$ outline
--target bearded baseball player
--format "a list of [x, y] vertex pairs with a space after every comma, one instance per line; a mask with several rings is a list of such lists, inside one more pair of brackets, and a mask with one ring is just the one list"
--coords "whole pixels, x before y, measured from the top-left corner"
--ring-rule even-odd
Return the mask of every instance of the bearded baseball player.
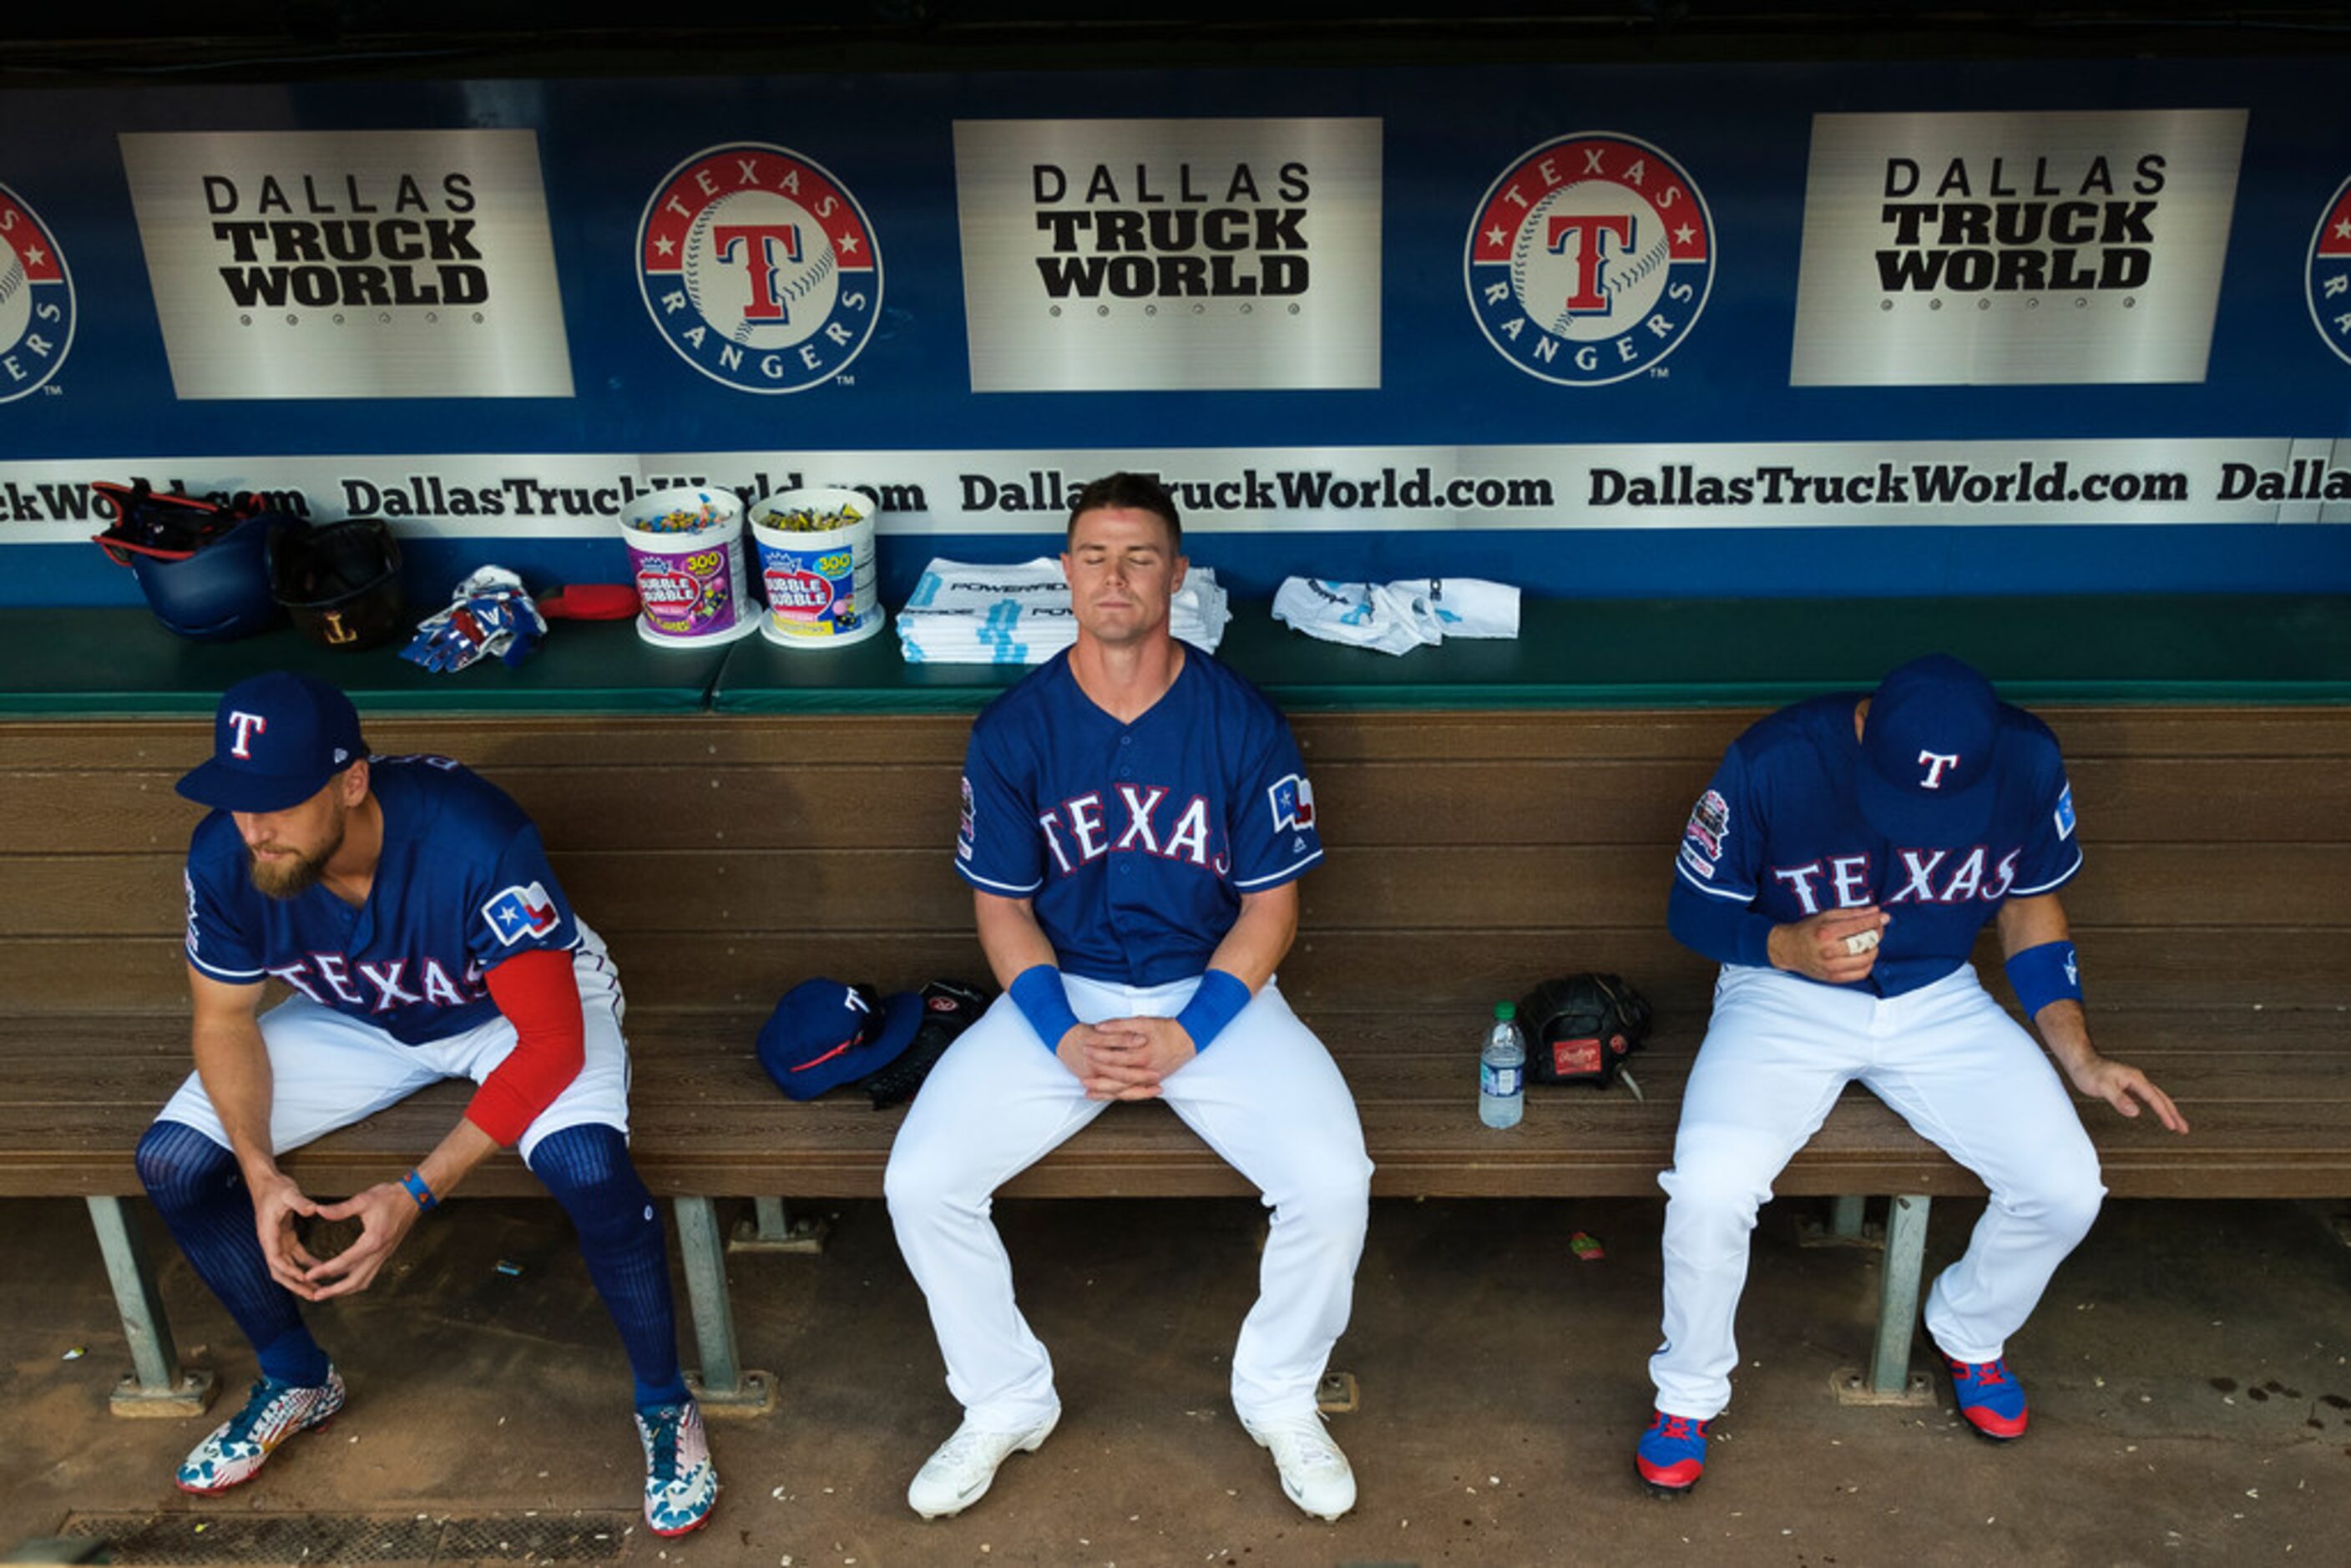
[[[1796, 705], [1761, 720], [1734, 742], [1685, 828], [1668, 915], [1677, 939], [1722, 964], [1712, 1017], [1686, 1091], [1672, 1166], [1659, 1182], [1669, 1197], [1664, 1229], [1664, 1343], [1650, 1363], [1657, 1406], [1636, 1451], [1636, 1472], [1656, 1492], [1686, 1492], [1701, 1479], [1709, 1423], [1729, 1401], [1734, 1320], [1757, 1212], [1780, 1171], [1822, 1124], [1846, 1082], [1858, 1081], [1986, 1184], [1991, 1199], [1964, 1255], [1935, 1281], [1925, 1305], [1926, 1327], [1952, 1377], [1958, 1409], [1977, 1433], [2004, 1442], [2025, 1432], [2027, 1402], [2003, 1355], [2059, 1264], [2088, 1231], [2104, 1197], [2096, 1155], [2049, 1056], [2078, 1090], [2134, 1118], [2147, 1109], [2176, 1134], [2189, 1129], [2171, 1100], [2138, 1070], [2103, 1056], [2092, 1046], [2060, 889], [2083, 865], [2071, 793], [2054, 735], [1960, 661], [1937, 654], [1895, 669], [1872, 694], [1836, 694]], [[1985, 922], [1995, 921], [2012, 988], [2049, 1055], [1985, 991], [1969, 960]]]
[[[600, 938], [570, 911], [533, 825], [508, 797], [457, 763], [437, 757], [371, 758], [349, 698], [327, 682], [278, 672], [234, 685], [218, 705], [214, 757], [178, 782], [181, 794], [214, 809], [194, 831], [185, 869], [194, 1070], [138, 1145], [138, 1175], [189, 1260], [253, 1344], [261, 1372], [243, 1409], [198, 1445], [176, 1472], [183, 1490], [215, 1494], [253, 1479], [285, 1438], [326, 1424], [346, 1403], [345, 1382], [309, 1333], [298, 1306], [368, 1289], [410, 1231], [495, 1149], [511, 1145], [573, 1219], [590, 1272], [619, 1330], [634, 1375], [637, 1427], [647, 1465], [643, 1512], [654, 1532], [679, 1535], [705, 1522], [718, 1490], [699, 1414], [680, 1375], [664, 1225], [627, 1153], [627, 1061], [618, 977]], [[277, 1156], [453, 1076], [478, 1084], [457, 1124], [413, 1168], [340, 1203], [318, 1204], [277, 1166]], [[359, 1221], [361, 1232], [347, 1249], [323, 1260], [306, 1249], [295, 1224], [303, 1216]], [[271, 977], [294, 994], [266, 1012], [259, 1005]]]
[[1062, 559], [1079, 630], [1075, 644], [991, 704], [976, 722], [967, 751], [956, 868], [973, 887], [978, 940], [1006, 992], [943, 1057], [900, 1130], [885, 1178], [889, 1207], [902, 1251], [926, 1299], [963, 1423], [914, 1478], [908, 1502], [926, 1519], [959, 1512], [986, 1492], [1004, 1458], [1043, 1444], [1061, 1416], [1050, 1359], [1017, 1307], [1009, 1261], [988, 1214], [993, 1192], [1118, 1102], [1160, 1099], [1259, 1189], [1272, 1213], [1257, 1301], [1243, 1323], [1233, 1360], [1232, 1397], [1245, 1431], [1273, 1454], [1286, 1494], [1307, 1513], [1335, 1520], [1354, 1503], [1355, 1479], [1316, 1411], [1316, 1385], [1348, 1315], [1368, 1214], [1369, 1164], [1351, 1093], [1326, 1050], [1290, 1011], [1272, 978], [1297, 930], [1299, 878], [1322, 856], [1311, 793], [1287, 724], [1254, 688], [1169, 632], [1170, 601], [1186, 574], [1177, 509], [1155, 480], [1122, 473], [1087, 486], [1076, 498]]

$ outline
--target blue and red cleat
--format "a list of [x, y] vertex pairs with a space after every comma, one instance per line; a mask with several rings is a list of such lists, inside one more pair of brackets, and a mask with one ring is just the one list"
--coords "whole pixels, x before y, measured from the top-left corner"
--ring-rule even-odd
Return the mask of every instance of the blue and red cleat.
[[1946, 1355], [1944, 1359], [1951, 1375], [1959, 1412], [1980, 1435], [2002, 1443], [2018, 1437], [2025, 1432], [2030, 1418], [2024, 1393], [2002, 1358], [1982, 1363], [1968, 1363]]
[[1708, 1423], [1657, 1411], [1636, 1447], [1636, 1470], [1654, 1496], [1677, 1496], [1687, 1493], [1702, 1477], [1705, 1462]]

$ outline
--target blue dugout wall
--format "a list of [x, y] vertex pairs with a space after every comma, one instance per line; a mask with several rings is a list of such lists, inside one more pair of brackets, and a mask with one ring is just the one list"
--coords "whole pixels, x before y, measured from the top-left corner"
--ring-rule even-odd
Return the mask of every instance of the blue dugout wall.
[[420, 571], [444, 581], [485, 559], [579, 580], [626, 574], [611, 517], [634, 491], [679, 478], [759, 491], [792, 478], [869, 486], [880, 502], [885, 596], [894, 604], [930, 555], [1011, 559], [1051, 548], [1069, 481], [1141, 465], [1184, 484], [1194, 557], [1260, 595], [1284, 576], [1485, 575], [1545, 593], [1630, 596], [2341, 591], [2351, 587], [2351, 124], [2341, 63], [2326, 58], [978, 73], [20, 90], [1, 96], [0, 459], [0, 602], [136, 602], [131, 583], [87, 544], [91, 480], [278, 491], [313, 516], [392, 515]]

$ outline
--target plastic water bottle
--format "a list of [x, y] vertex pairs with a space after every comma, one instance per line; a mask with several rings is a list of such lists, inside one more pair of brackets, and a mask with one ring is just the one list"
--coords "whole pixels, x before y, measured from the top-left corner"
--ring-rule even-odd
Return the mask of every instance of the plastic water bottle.
[[1517, 1125], [1522, 1118], [1526, 1053], [1523, 1037], [1515, 1019], [1515, 1004], [1505, 1002], [1495, 1004], [1493, 1023], [1483, 1042], [1479, 1066], [1479, 1115], [1488, 1127], [1507, 1128]]

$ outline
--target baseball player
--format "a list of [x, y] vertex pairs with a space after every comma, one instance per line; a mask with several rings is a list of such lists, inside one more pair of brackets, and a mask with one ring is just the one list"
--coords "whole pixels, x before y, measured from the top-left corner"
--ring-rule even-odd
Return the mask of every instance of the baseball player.
[[1370, 1167], [1352, 1096], [1327, 1051], [1289, 1009], [1272, 977], [1297, 929], [1298, 878], [1322, 857], [1311, 789], [1287, 725], [1256, 690], [1168, 631], [1169, 602], [1186, 573], [1177, 509], [1155, 480], [1122, 473], [1089, 485], [1076, 497], [1062, 559], [1079, 630], [1075, 644], [992, 703], [977, 720], [967, 751], [956, 868], [973, 887], [978, 939], [1006, 993], [946, 1052], [911, 1109], [893, 1147], [884, 1186], [896, 1236], [928, 1306], [964, 1422], [914, 1478], [909, 1504], [926, 1519], [958, 1512], [984, 1494], [1008, 1455], [1041, 1446], [1061, 1416], [1050, 1358], [1016, 1306], [1008, 1260], [988, 1216], [992, 1192], [1121, 1100], [1161, 1099], [1256, 1186], [1272, 1213], [1257, 1302], [1243, 1323], [1233, 1362], [1232, 1397], [1245, 1430], [1273, 1455], [1287, 1495], [1307, 1513], [1335, 1520], [1354, 1503], [1355, 1479], [1316, 1411], [1316, 1385], [1346, 1320], [1367, 1219]]
[[[253, 1479], [285, 1438], [325, 1424], [346, 1402], [345, 1382], [308, 1331], [298, 1306], [366, 1290], [413, 1228], [496, 1147], [513, 1145], [573, 1220], [590, 1274], [620, 1332], [634, 1375], [637, 1426], [647, 1464], [644, 1514], [655, 1532], [677, 1535], [705, 1523], [717, 1491], [699, 1412], [679, 1375], [664, 1227], [626, 1151], [628, 1070], [618, 977], [600, 938], [570, 911], [533, 825], [508, 797], [454, 761], [435, 757], [370, 758], [352, 704], [331, 684], [279, 672], [232, 686], [217, 706], [214, 757], [179, 780], [179, 792], [214, 809], [194, 831], [184, 871], [194, 1071], [137, 1147], [140, 1178], [192, 1264], [254, 1345], [261, 1374], [242, 1410], [197, 1446], [176, 1473], [183, 1490], [214, 1494]], [[479, 1084], [457, 1124], [411, 1170], [336, 1204], [318, 1204], [277, 1166], [277, 1156], [453, 1076]], [[361, 1235], [339, 1255], [322, 1260], [307, 1250], [295, 1225], [300, 1215], [360, 1221]], [[258, 1005], [271, 977], [293, 994], [266, 1012]]]
[[2104, 1197], [2095, 1153], [2050, 1061], [1984, 990], [1968, 959], [1983, 924], [1995, 921], [2013, 990], [2074, 1087], [2135, 1118], [2146, 1108], [2177, 1134], [2189, 1129], [2171, 1100], [2138, 1070], [2102, 1056], [2091, 1044], [2060, 889], [2082, 866], [2074, 806], [2055, 737], [2036, 717], [1999, 701], [1983, 675], [1941, 654], [1897, 667], [1871, 695], [1837, 694], [1792, 706], [1757, 723], [1734, 742], [1689, 819], [1678, 852], [1668, 923], [1678, 941], [1722, 964], [1712, 1017], [1686, 1092], [1672, 1166], [1659, 1181], [1669, 1198], [1664, 1230], [1664, 1343], [1650, 1362], [1657, 1407], [1635, 1453], [1638, 1475], [1658, 1492], [1686, 1492], [1703, 1473], [1708, 1423], [1727, 1406], [1737, 1354], [1732, 1327], [1756, 1215], [1780, 1169], [1822, 1124], [1846, 1082], [1857, 1080], [1988, 1185], [1991, 1200], [1963, 1257], [1935, 1280], [1925, 1307], [1926, 1327], [1950, 1372], [1959, 1412], [1985, 1437], [2008, 1441], [2026, 1430], [2027, 1402], [2003, 1355], [2061, 1261], [2087, 1232]]

